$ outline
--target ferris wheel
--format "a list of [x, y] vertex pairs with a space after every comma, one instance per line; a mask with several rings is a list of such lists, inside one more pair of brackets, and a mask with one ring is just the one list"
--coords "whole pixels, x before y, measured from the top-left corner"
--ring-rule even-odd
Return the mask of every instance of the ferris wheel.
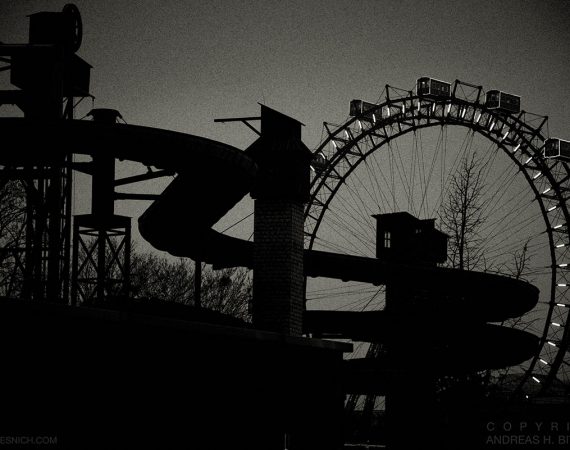
[[[570, 265], [568, 224], [570, 219], [566, 199], [570, 190], [570, 143], [548, 136], [548, 118], [521, 110], [521, 97], [497, 90], [484, 91], [482, 87], [459, 81], [449, 83], [425, 77], [418, 80], [413, 90], [404, 90], [387, 86], [376, 102], [352, 100], [347, 121], [336, 125], [325, 122], [323, 139], [314, 152], [310, 200], [305, 211], [305, 248], [373, 257], [377, 241], [375, 215], [405, 211], [423, 220], [434, 219], [437, 228], [449, 235], [448, 258], [444, 266], [500, 274], [528, 281], [540, 289], [539, 304], [524, 316], [507, 320], [503, 325], [531, 332], [541, 339], [535, 356], [518, 366], [494, 371], [491, 375], [494, 387], [504, 393], [526, 397], [567, 395], [570, 384], [569, 324], [567, 319], [570, 306]], [[385, 308], [385, 288], [368, 284], [307, 278], [307, 309], [380, 310]], [[364, 353], [368, 344], [358, 344], [355, 351]]]

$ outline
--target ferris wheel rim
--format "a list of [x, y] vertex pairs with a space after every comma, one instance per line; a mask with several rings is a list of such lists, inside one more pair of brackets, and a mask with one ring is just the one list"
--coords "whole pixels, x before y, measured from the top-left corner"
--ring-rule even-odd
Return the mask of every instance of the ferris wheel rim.
[[[544, 319], [544, 325], [538, 349], [515, 392], [519, 394], [524, 385], [533, 374], [534, 369], [540, 359], [544, 346], [556, 344], [558, 350], [538, 394], [544, 393], [554, 380], [568, 350], [570, 327], [567, 320], [565, 324], [562, 339], [556, 343], [548, 341], [548, 331], [555, 306], [555, 291], [557, 274], [556, 253], [553, 235], [553, 228], [540, 193], [534, 183], [529, 166], [517, 160], [504, 142], [507, 134], [514, 132], [514, 138], [509, 138], [511, 142], [518, 140], [523, 152], [527, 153], [536, 165], [533, 169], [539, 168], [541, 174], [547, 178], [553, 189], [566, 224], [570, 224], [570, 216], [566, 202], [560, 190], [562, 182], [556, 179], [551, 171], [558, 163], [565, 173], [570, 176], [568, 165], [562, 161], [556, 161], [549, 167], [548, 161], [540, 156], [546, 137], [541, 131], [548, 120], [546, 116], [538, 128], [525, 122], [525, 110], [517, 115], [507, 112], [490, 110], [478, 101], [471, 101], [453, 96], [439, 100], [427, 99], [407, 91], [409, 95], [391, 99], [387, 94], [384, 102], [376, 104], [374, 110], [381, 112], [384, 108], [388, 108], [388, 117], [377, 121], [374, 116], [374, 125], [365, 130], [360, 121], [364, 119], [363, 114], [353, 116], [331, 131], [327, 128], [328, 134], [314, 151], [315, 159], [329, 145], [333, 144], [336, 150], [328, 162], [329, 167], [311, 179], [311, 195], [305, 211], [305, 221], [311, 214], [311, 209], [314, 205], [318, 194], [322, 190], [341, 157], [345, 156], [348, 149], [353, 148], [381, 125], [384, 129], [397, 125], [400, 131], [388, 137], [388, 133], [368, 150], [360, 155], [348, 170], [327, 188], [329, 192], [325, 203], [319, 200], [322, 204], [319, 215], [308, 234], [308, 249], [312, 249], [323, 218], [336, 194], [356, 167], [372, 154], [391, 141], [416, 130], [438, 126], [459, 126], [470, 129], [486, 139], [495, 143], [518, 167], [530, 188], [537, 198], [548, 235], [549, 257], [552, 263], [548, 309]], [[421, 124], [421, 108], [427, 106], [435, 111], [437, 107], [448, 112], [440, 116], [434, 115], [425, 123]], [[493, 127], [489, 125], [502, 122], [504, 128], [509, 121], [517, 127], [510, 126], [506, 134], [501, 137], [492, 135]], [[357, 122], [360, 126], [360, 134], [353, 135], [351, 128]], [[463, 120], [467, 109], [472, 109], [471, 120]], [[401, 125], [410, 119], [412, 125], [402, 131]], [[479, 119], [486, 114], [486, 126], [480, 126]], [[345, 146], [335, 146], [335, 140], [346, 141]], [[418, 115], [414, 118], [414, 103], [418, 103], [417, 110]], [[457, 113], [457, 117], [450, 116], [450, 112], [453, 107]], [[400, 113], [391, 114], [389, 110], [400, 108]], [[337, 135], [346, 132], [346, 139], [339, 139]], [[473, 121], [476, 111], [480, 114], [477, 121]], [[537, 141], [543, 143], [539, 146], [535, 145]], [[568, 233], [566, 229], [566, 242]]]

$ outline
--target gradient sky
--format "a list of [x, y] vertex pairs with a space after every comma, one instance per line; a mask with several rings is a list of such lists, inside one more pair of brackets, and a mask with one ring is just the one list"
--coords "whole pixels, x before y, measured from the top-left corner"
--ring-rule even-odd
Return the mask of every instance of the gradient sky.
[[[570, 122], [570, 26], [570, 2], [566, 1], [310, 1], [173, 1], [77, 0], [76, 4], [82, 15], [84, 26], [83, 44], [78, 53], [93, 65], [91, 90], [96, 97], [96, 106], [118, 108], [128, 122], [171, 129], [208, 136], [239, 146], [246, 146], [252, 136], [244, 127], [213, 124], [214, 117], [256, 115], [259, 101], [291, 115], [306, 124], [304, 135], [308, 145], [313, 148], [320, 138], [322, 121], [340, 121], [346, 116], [351, 98], [377, 99], [385, 84], [410, 89], [417, 77], [424, 75], [450, 81], [458, 79], [520, 94], [524, 110], [549, 115], [551, 132], [570, 135], [566, 128]], [[59, 11], [65, 1], [1, 0], [0, 40], [8, 43], [27, 42], [27, 14], [44, 10]]]
[[[521, 95], [523, 109], [549, 116], [550, 135], [570, 138], [570, 1], [457, 1], [284, 1], [177, 1], [76, 0], [84, 25], [83, 45], [77, 53], [93, 65], [91, 91], [96, 98], [94, 106], [118, 109], [128, 123], [164, 128], [205, 136], [244, 148], [257, 136], [240, 124], [214, 124], [214, 118], [258, 115], [260, 102], [294, 117], [304, 123], [304, 140], [311, 149], [320, 141], [323, 121], [339, 123], [347, 116], [349, 101], [355, 97], [375, 102], [386, 84], [411, 90], [417, 77], [425, 75], [448, 81], [461, 80]], [[27, 14], [45, 10], [59, 11], [66, 2], [30, 0], [22, 1], [0, 0], [0, 41], [7, 43], [27, 43]], [[79, 118], [90, 109], [92, 103], [87, 101], [77, 109]], [[10, 88], [5, 73], [0, 75], [0, 88]]]

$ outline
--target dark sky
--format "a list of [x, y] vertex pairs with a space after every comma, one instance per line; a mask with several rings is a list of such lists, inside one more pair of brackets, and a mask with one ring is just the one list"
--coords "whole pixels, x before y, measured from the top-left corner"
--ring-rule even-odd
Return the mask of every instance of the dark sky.
[[[570, 138], [570, 70], [570, 1], [456, 1], [180, 1], [76, 0], [84, 25], [83, 45], [78, 53], [93, 66], [91, 91], [96, 97], [95, 106], [119, 109], [128, 123], [165, 128], [205, 136], [245, 148], [256, 136], [238, 124], [214, 124], [214, 118], [257, 115], [259, 101], [305, 122], [304, 140], [311, 149], [320, 141], [323, 120], [339, 123], [346, 117], [350, 100], [357, 97], [375, 102], [386, 84], [411, 90], [418, 76], [425, 75], [448, 81], [457, 79], [518, 94], [524, 110], [549, 115], [550, 135]], [[66, 2], [30, 0], [22, 1], [0, 0], [0, 40], [6, 43], [27, 43], [27, 14], [45, 10], [59, 11]], [[91, 107], [90, 101], [78, 108], [78, 116], [84, 115]], [[6, 74], [0, 74], [0, 88], [8, 88]]]
[[[570, 74], [568, 65], [570, 50], [570, 1], [330, 1], [175, 1], [77, 0], [76, 4], [82, 14], [84, 26], [84, 44], [78, 53], [93, 65], [92, 92], [96, 97], [96, 106], [118, 108], [128, 122], [204, 135], [244, 147], [252, 136], [243, 127], [213, 124], [215, 117], [250, 115], [258, 113], [257, 102], [262, 102], [295, 117], [307, 125], [304, 132], [306, 143], [313, 148], [320, 138], [323, 120], [341, 121], [346, 115], [351, 98], [376, 100], [385, 84], [411, 89], [417, 77], [424, 75], [450, 81], [458, 79], [519, 94], [525, 110], [549, 115], [551, 132], [570, 135], [565, 128], [570, 122]], [[45, 10], [60, 10], [66, 2], [29, 0], [21, 1], [1, 0], [0, 39], [5, 42], [26, 42], [27, 14]]]

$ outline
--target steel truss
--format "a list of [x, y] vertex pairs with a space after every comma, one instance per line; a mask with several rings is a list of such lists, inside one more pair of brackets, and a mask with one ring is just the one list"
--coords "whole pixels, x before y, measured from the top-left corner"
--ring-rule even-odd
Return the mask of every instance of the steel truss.
[[69, 289], [69, 272], [72, 172], [69, 166], [69, 157], [51, 161], [49, 165], [36, 165], [30, 164], [19, 168], [5, 167], [0, 172], [0, 182], [4, 187], [9, 183], [17, 183], [24, 193], [26, 207], [18, 217], [14, 217], [14, 226], [19, 228], [24, 238], [11, 242], [3, 242], [2, 253], [12, 260], [13, 273], [6, 277], [11, 280], [2, 292], [3, 295], [34, 299], [67, 302]]
[[127, 297], [130, 289], [130, 275], [131, 221], [129, 217], [115, 215], [107, 220], [99, 220], [95, 215], [80, 215], [74, 217], [73, 245], [72, 284], [71, 297], [73, 305], [91, 305], [100, 303], [109, 298]]

